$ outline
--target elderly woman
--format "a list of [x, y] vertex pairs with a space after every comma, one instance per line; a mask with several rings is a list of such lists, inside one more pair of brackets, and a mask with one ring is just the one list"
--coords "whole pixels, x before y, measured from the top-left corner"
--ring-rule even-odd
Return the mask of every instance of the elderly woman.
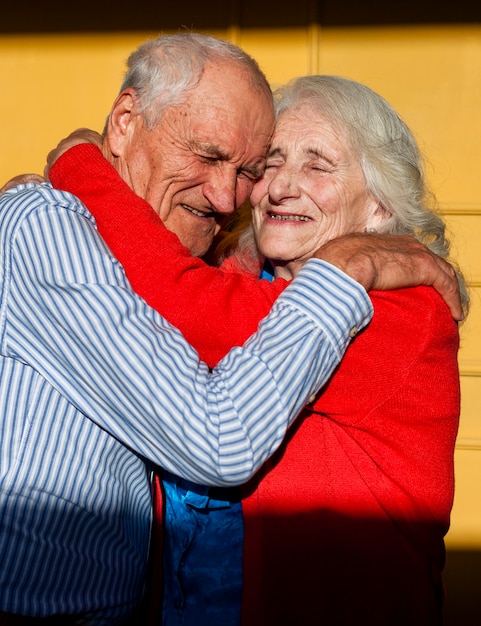
[[[441, 297], [430, 287], [370, 293], [375, 313], [369, 328], [355, 337], [339, 369], [317, 398], [313, 398], [280, 450], [252, 482], [242, 488], [241, 510], [236, 493], [211, 493], [166, 477], [167, 511], [185, 509], [199, 529], [207, 517], [216, 520], [218, 531], [201, 564], [202, 545], [209, 540], [209, 531], [192, 530], [188, 550], [181, 550], [174, 572], [166, 570], [163, 624], [241, 623], [250, 626], [308, 625], [433, 625], [442, 623], [444, 545], [454, 493], [453, 456], [459, 416], [458, 329]], [[95, 216], [100, 231], [124, 267], [135, 289], [179, 328], [212, 366], [230, 346], [243, 342], [295, 271], [329, 238], [360, 231], [414, 235], [444, 258], [450, 250], [441, 218], [428, 207], [420, 154], [412, 134], [390, 105], [367, 87], [340, 77], [315, 76], [298, 79], [277, 93], [278, 119], [265, 173], [252, 192], [253, 219], [219, 270], [193, 258], [162, 225], [149, 206], [132, 193], [93, 145], [79, 145], [65, 153], [50, 170], [52, 183], [81, 197]], [[178, 549], [174, 518], [166, 519], [167, 552]], [[243, 546], [242, 612], [238, 579], [241, 556], [239, 546]], [[253, 278], [265, 258], [264, 275], [273, 283]], [[244, 531], [234, 520], [242, 514]], [[125, 227], [135, 219], [135, 229]]]

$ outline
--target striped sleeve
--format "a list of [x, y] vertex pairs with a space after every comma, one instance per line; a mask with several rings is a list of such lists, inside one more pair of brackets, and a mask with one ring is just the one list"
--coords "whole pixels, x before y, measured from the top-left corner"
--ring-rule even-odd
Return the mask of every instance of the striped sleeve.
[[255, 335], [241, 348], [234, 348], [211, 373], [182, 335], [132, 291], [122, 269], [98, 235], [84, 207], [72, 197], [44, 186], [5, 199], [2, 211], [9, 209], [11, 216], [2, 230], [3, 280], [0, 329], [3, 353], [32, 367], [85, 418], [92, 421], [141, 456], [185, 478], [204, 484], [229, 485], [246, 481], [277, 448], [290, 425], [307, 400], [324, 383], [339, 362], [349, 342], [351, 329], [365, 325], [372, 314], [369, 300], [363, 288], [323, 261], [311, 260], [279, 298]]

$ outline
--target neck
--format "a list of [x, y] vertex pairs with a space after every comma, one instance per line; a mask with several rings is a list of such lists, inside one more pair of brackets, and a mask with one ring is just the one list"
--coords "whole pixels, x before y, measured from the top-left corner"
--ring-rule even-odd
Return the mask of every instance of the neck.
[[269, 260], [273, 268], [275, 277], [278, 278], [282, 278], [286, 280], [292, 280], [297, 274], [303, 265], [303, 263], [299, 262], [286, 262]]

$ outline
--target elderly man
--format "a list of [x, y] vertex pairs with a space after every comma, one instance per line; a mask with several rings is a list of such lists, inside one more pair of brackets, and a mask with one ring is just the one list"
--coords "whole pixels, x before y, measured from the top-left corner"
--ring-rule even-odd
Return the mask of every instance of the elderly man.
[[[338, 270], [317, 260], [310, 261], [275, 304], [273, 311], [244, 349], [233, 350], [211, 374], [179, 334], [132, 292], [122, 270], [96, 233], [91, 215], [76, 198], [45, 186], [24, 185], [6, 192], [0, 202], [0, 236], [2, 253], [0, 395], [3, 429], [0, 484], [0, 604], [2, 624], [34, 623], [28, 616], [43, 624], [115, 624], [129, 617], [140, 600], [145, 572], [151, 515], [149, 469], [152, 463], [190, 480], [214, 486], [243, 483], [278, 446], [286, 430], [308, 397], [325, 381], [342, 356], [354, 329], [366, 324], [372, 312], [364, 288], [400, 286], [418, 281], [417, 272], [424, 273], [426, 281], [446, 283], [448, 292], [454, 293], [449, 270], [415, 249], [408, 250], [402, 270], [384, 265], [386, 251], [372, 255], [356, 239], [325, 253], [343, 269], [349, 271], [360, 285]], [[131, 56], [131, 70], [111, 112], [106, 136], [110, 160], [133, 190], [148, 201], [165, 223], [195, 255], [205, 254], [223, 219], [245, 200], [262, 168], [273, 122], [269, 87], [251, 59], [232, 46], [201, 36], [178, 36], [149, 44]]]

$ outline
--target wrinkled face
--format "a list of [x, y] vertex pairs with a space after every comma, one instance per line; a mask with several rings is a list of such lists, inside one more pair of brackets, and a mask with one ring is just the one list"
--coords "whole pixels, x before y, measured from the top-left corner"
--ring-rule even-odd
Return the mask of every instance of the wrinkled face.
[[183, 244], [197, 257], [206, 253], [225, 218], [233, 213], [249, 196], [255, 182], [264, 170], [266, 152], [271, 138], [274, 122], [272, 103], [267, 94], [257, 92], [250, 84], [244, 70], [231, 63], [208, 64], [198, 86], [187, 95], [187, 103], [166, 109], [157, 125], [151, 130], [146, 128], [141, 114], [132, 116], [126, 137], [116, 164], [121, 175], [136, 193], [148, 201], [169, 229], [178, 235]]
[[346, 137], [333, 125], [308, 104], [303, 104], [298, 108], [281, 114], [276, 125], [264, 176], [257, 182], [251, 195], [254, 228], [260, 252], [271, 260], [278, 276], [291, 278], [310, 257], [328, 240], [348, 233], [362, 231], [367, 227], [375, 226], [378, 204], [367, 191], [359, 160]]

